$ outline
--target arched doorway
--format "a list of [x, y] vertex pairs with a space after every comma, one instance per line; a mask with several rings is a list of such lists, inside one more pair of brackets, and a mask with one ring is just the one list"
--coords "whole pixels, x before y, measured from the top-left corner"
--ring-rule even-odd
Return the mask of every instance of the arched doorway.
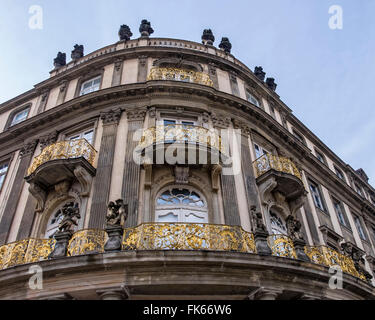
[[156, 200], [155, 221], [160, 222], [202, 223], [208, 223], [208, 213], [206, 200], [202, 194], [193, 188], [188, 186], [170, 186], [162, 191], [157, 197]]

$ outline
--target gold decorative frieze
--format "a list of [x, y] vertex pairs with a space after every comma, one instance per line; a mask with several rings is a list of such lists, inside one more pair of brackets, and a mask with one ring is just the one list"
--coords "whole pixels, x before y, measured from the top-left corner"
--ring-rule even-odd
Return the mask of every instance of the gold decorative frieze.
[[105, 231], [100, 229], [87, 229], [78, 231], [74, 234], [70, 240], [68, 245], [67, 256], [74, 256], [92, 253], [100, 253], [104, 252], [104, 245], [107, 238], [107, 235]]
[[0, 269], [5, 269], [13, 266], [36, 262], [46, 260], [48, 259], [48, 257], [53, 250], [55, 245], [55, 239], [26, 239], [20, 241], [7, 244], [0, 247]]
[[60, 159], [68, 159], [84, 157], [91, 165], [94, 165], [96, 155], [96, 151], [87, 140], [83, 139], [79, 139], [75, 140], [60, 141], [52, 144], [44, 148], [39, 156], [35, 157], [31, 165], [28, 169], [27, 176], [31, 175], [39, 166], [49, 161]]
[[175, 68], [167, 68], [155, 67], [151, 69], [149, 74], [147, 78], [148, 81], [153, 80], [169, 80], [187, 82], [195, 83], [213, 87], [213, 82], [210, 78], [208, 74], [194, 71], [190, 70]]
[[301, 174], [294, 163], [290, 159], [283, 157], [276, 156], [271, 154], [265, 154], [254, 161], [253, 164], [257, 177], [258, 177], [270, 170], [273, 169], [277, 171], [287, 173], [293, 175], [302, 180]]
[[212, 129], [208, 129], [203, 127], [191, 125], [177, 124], [173, 124], [169, 125], [163, 125], [149, 128], [144, 130], [138, 147], [145, 148], [154, 144], [163, 143], [195, 143], [219, 150], [220, 152], [225, 153], [225, 149], [220, 135], [219, 135]]
[[279, 234], [273, 234], [268, 237], [268, 244], [272, 251], [272, 254], [276, 256], [297, 259], [296, 251], [295, 250], [292, 239], [287, 236]]
[[312, 262], [322, 265], [329, 266], [329, 267], [334, 266], [339, 266], [343, 272], [345, 272], [354, 276], [360, 278], [365, 281], [366, 279], [364, 275], [358, 272], [354, 265], [354, 261], [349, 257], [342, 254], [331, 248], [324, 246], [319, 246], [315, 247], [305, 246], [305, 252]]
[[256, 249], [253, 234], [244, 231], [241, 227], [237, 226], [218, 225], [206, 224], [174, 223], [146, 223], [134, 228], [125, 229], [123, 240], [123, 250], [201, 250], [224, 251], [232, 251], [252, 253], [256, 253]]

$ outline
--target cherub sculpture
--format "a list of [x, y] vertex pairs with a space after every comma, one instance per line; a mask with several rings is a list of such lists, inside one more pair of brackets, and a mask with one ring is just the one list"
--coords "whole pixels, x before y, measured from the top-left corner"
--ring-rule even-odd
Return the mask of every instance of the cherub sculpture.
[[289, 215], [286, 220], [287, 230], [289, 235], [291, 239], [295, 240], [296, 239], [303, 240], [303, 235], [301, 231], [301, 229], [302, 225], [300, 221], [295, 218], [294, 216], [290, 215]]
[[124, 227], [126, 221], [128, 216], [128, 205], [123, 203], [123, 199], [119, 199], [114, 202], [110, 201], [108, 205], [108, 211], [106, 217], [106, 222], [107, 226], [114, 226], [118, 225]]
[[61, 211], [63, 215], [63, 218], [59, 225], [59, 232], [74, 232], [74, 229], [78, 224], [79, 219], [81, 218], [78, 205], [73, 202], [69, 202], [62, 207]]

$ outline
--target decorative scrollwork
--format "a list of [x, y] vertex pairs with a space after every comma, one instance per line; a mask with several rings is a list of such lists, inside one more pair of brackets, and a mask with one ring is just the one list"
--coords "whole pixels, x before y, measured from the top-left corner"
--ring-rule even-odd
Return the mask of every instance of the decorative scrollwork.
[[196, 143], [216, 149], [225, 154], [225, 149], [222, 142], [221, 136], [217, 134], [214, 130], [207, 129], [203, 127], [191, 125], [177, 124], [170, 124], [172, 125], [158, 126], [149, 128], [144, 130], [138, 147], [141, 148], [145, 148], [153, 144], [160, 143], [187, 143]]
[[194, 71], [176, 68], [165, 68], [155, 67], [151, 69], [147, 79], [148, 81], [153, 80], [168, 80], [197, 83], [204, 85], [213, 87], [213, 82], [210, 78], [208, 74]]
[[271, 169], [282, 172], [291, 174], [302, 180], [301, 174], [294, 163], [289, 159], [284, 157], [280, 157], [270, 154], [265, 154], [254, 161], [253, 165], [257, 176], [258, 177]]
[[271, 249], [273, 255], [281, 257], [286, 257], [290, 258], [297, 259], [297, 257], [293, 243], [292, 239], [284, 235], [278, 234], [274, 234], [268, 237], [268, 242]]
[[55, 244], [55, 239], [25, 239], [23, 240], [7, 244], [0, 247], [0, 269], [8, 268], [14, 266], [46, 260], [53, 249]]
[[44, 148], [39, 156], [35, 157], [31, 165], [28, 169], [27, 175], [31, 174], [41, 165], [49, 161], [60, 159], [65, 159], [78, 158], [83, 157], [93, 166], [96, 155], [96, 151], [87, 140], [83, 139], [77, 139], [79, 140], [60, 141], [52, 144]]
[[224, 251], [236, 251], [241, 252], [256, 253], [256, 249], [253, 235], [245, 231], [240, 227], [236, 226], [214, 225], [206, 224], [172, 223], [147, 223], [134, 228], [125, 230], [123, 240], [123, 250], [201, 250]]
[[345, 272], [361, 279], [365, 281], [366, 277], [363, 274], [359, 273], [355, 267], [354, 261], [349, 257], [340, 253], [334, 249], [324, 246], [315, 247], [311, 247], [305, 246], [305, 254], [309, 257], [311, 261], [321, 265], [329, 266], [339, 266], [343, 272]]
[[88, 229], [86, 230], [81, 230], [75, 233], [70, 240], [68, 245], [67, 256], [74, 256], [92, 253], [100, 253], [104, 252], [104, 245], [107, 239], [106, 231], [98, 229]]

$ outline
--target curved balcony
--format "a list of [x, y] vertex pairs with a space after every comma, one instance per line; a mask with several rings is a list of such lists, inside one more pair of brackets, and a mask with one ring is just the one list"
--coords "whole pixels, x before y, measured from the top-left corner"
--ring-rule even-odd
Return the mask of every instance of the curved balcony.
[[27, 174], [29, 176], [36, 171], [37, 168], [46, 163], [53, 160], [83, 158], [87, 160], [87, 162], [93, 166], [96, 155], [96, 150], [84, 139], [79, 139], [77, 140], [59, 141], [44, 148], [39, 156], [35, 157], [31, 165], [28, 169]]
[[[152, 147], [152, 151], [164, 151], [170, 144], [177, 148], [183, 148], [185, 151], [183, 161], [190, 161], [189, 150], [192, 152], [196, 164], [202, 163], [207, 160], [204, 164], [212, 162], [213, 163], [218, 163], [221, 154], [222, 159], [226, 158], [227, 152], [221, 136], [216, 133], [215, 130], [193, 125], [175, 124], [153, 127], [143, 130], [137, 149], [143, 153], [144, 149]], [[160, 159], [160, 157], [156, 155], [156, 159]]]
[[254, 161], [253, 163], [258, 185], [267, 185], [265, 182], [272, 180], [275, 182], [270, 184], [272, 190], [265, 190], [268, 192], [277, 191], [284, 195], [287, 201], [292, 201], [297, 199], [304, 195], [305, 191], [302, 179], [301, 174], [294, 163], [290, 159], [269, 154], [265, 154]]
[[39, 212], [43, 211], [48, 191], [51, 187], [55, 187], [55, 189], [64, 190], [74, 181], [78, 181], [81, 186], [81, 190], [80, 195], [86, 198], [89, 194], [92, 180], [96, 173], [94, 166], [96, 155], [96, 150], [84, 139], [78, 139], [80, 140], [59, 141], [44, 148], [39, 156], [35, 157], [31, 165], [28, 169], [25, 179], [30, 185], [29, 190], [32, 195], [36, 198], [38, 204], [37, 211]]
[[[133, 228], [125, 228], [122, 240], [122, 251], [196, 251], [231, 252], [257, 254], [255, 242], [253, 234], [245, 231], [239, 226], [204, 224], [174, 223], [145, 223]], [[49, 257], [53, 250], [56, 243], [55, 239], [27, 239], [0, 246], [0, 270], [20, 265], [32, 263], [50, 259]], [[104, 246], [108, 238], [107, 233], [100, 229], [87, 229], [77, 231], [68, 242], [66, 258], [91, 254], [104, 253]], [[323, 266], [340, 266], [343, 272], [365, 281], [365, 276], [357, 270], [352, 259], [330, 248], [323, 246], [305, 246], [304, 250], [312, 263]], [[272, 255], [276, 257], [298, 260], [292, 239], [284, 235], [277, 234], [268, 236], [268, 244], [272, 251]]]
[[190, 70], [175, 68], [169, 68], [155, 67], [151, 69], [149, 74], [147, 78], [148, 81], [153, 80], [161, 80], [178, 81], [194, 83], [213, 87], [213, 82], [210, 78], [208, 74], [200, 72]]

